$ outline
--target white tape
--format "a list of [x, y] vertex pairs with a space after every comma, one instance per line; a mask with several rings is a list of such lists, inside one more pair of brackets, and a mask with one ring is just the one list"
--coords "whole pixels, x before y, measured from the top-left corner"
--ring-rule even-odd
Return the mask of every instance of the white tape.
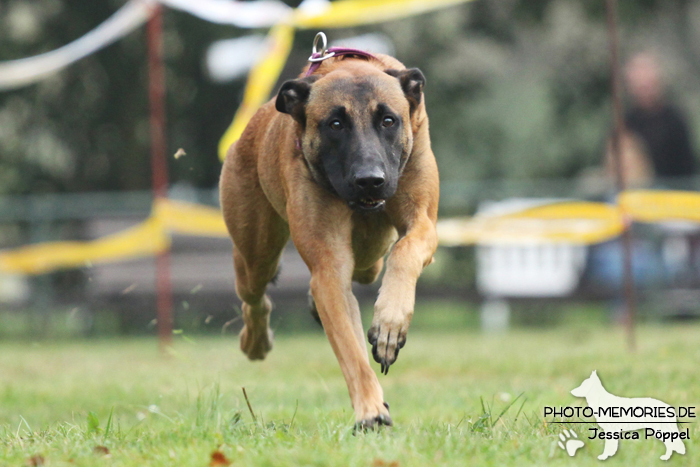
[[80, 38], [58, 49], [32, 57], [4, 62], [0, 62], [0, 90], [13, 89], [33, 83], [103, 48], [128, 34], [143, 24], [148, 20], [154, 0], [132, 0], [126, 4], [113, 15], [96, 28]]
[[329, 44], [330, 47], [336, 47], [353, 48], [367, 51], [374, 54], [384, 54], [393, 56], [395, 53], [395, 46], [391, 38], [385, 34], [381, 33], [368, 33], [360, 35], [332, 41]]
[[260, 0], [253, 2], [243, 2], [228, 0], [160, 0], [161, 4], [184, 11], [207, 21], [220, 24], [228, 24], [244, 28], [268, 28], [291, 17], [293, 9], [280, 2], [271, 0]]
[[32, 57], [4, 62], [0, 62], [0, 90], [9, 90], [34, 83], [99, 50], [130, 33], [145, 23], [150, 16], [154, 4], [159, 2], [167, 6], [182, 10], [208, 21], [223, 24], [229, 24], [244, 28], [268, 27], [288, 18], [294, 12], [291, 8], [277, 1], [265, 0], [253, 2], [242, 2], [230, 0], [162, 0], [131, 0], [96, 28], [80, 38], [58, 49]]
[[250, 70], [266, 53], [269, 46], [264, 35], [253, 35], [232, 39], [217, 41], [210, 45], [206, 53], [205, 63], [210, 77], [214, 82], [221, 83], [228, 82], [240, 77], [247, 75]]
[[[265, 28], [280, 24], [287, 24], [296, 19], [294, 9], [277, 0], [260, 0], [248, 2], [232, 0], [132, 0], [127, 3], [112, 16], [86, 35], [56, 50], [32, 57], [12, 61], [0, 62], [0, 91], [19, 87], [34, 83], [99, 50], [125, 36], [146, 22], [150, 16], [154, 4], [159, 3], [189, 13], [207, 21], [222, 24], [228, 24], [244, 28]], [[302, 25], [316, 17], [323, 14], [334, 5], [326, 0], [305, 0], [300, 6]], [[423, 1], [415, 2], [408, 1], [402, 16], [430, 10], [435, 4]], [[237, 70], [220, 70], [225, 77], [220, 79], [229, 79], [238, 73]], [[467, 0], [440, 0], [440, 5], [456, 4]], [[363, 7], [372, 5], [372, 2], [362, 2]], [[389, 5], [396, 3], [389, 1]]]
[[312, 16], [324, 14], [331, 6], [330, 1], [328, 0], [305, 0], [297, 7], [297, 11], [300, 11], [309, 16]]

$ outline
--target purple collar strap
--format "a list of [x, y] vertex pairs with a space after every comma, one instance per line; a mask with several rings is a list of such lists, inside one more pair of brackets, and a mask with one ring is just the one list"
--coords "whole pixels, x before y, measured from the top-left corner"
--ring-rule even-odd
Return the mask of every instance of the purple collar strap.
[[[376, 58], [371, 54], [361, 50], [352, 48], [334, 47], [327, 48], [327, 38], [323, 32], [319, 32], [315, 37], [312, 50], [312, 54], [308, 59], [311, 63], [304, 77], [307, 77], [314, 73], [320, 66], [323, 60], [333, 57], [348, 55], [358, 56], [368, 58]], [[317, 51], [317, 46], [320, 39], [322, 42], [321, 50]]]
[[322, 55], [319, 53], [312, 54], [311, 58], [321, 60], [312, 61], [305, 75], [307, 77], [314, 73], [320, 66], [323, 60], [329, 58], [347, 55], [351, 55], [369, 58], [375, 58], [372, 54], [358, 49], [337, 47], [332, 47], [327, 50], [327, 55]]

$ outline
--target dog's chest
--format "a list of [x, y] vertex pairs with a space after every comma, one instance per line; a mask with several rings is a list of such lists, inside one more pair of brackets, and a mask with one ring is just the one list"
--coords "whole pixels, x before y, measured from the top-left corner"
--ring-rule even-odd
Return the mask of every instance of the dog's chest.
[[352, 243], [355, 260], [355, 268], [360, 269], [369, 268], [387, 253], [389, 249], [396, 240], [398, 236], [396, 230], [390, 222], [388, 216], [383, 213], [379, 213], [370, 215], [366, 215], [355, 213], [353, 216], [353, 226]]

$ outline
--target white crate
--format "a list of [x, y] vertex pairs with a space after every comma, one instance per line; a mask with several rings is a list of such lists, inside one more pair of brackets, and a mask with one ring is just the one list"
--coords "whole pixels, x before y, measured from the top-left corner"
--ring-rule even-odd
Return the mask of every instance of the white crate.
[[[476, 245], [477, 261], [477, 288], [483, 296], [495, 298], [526, 297], [561, 297], [573, 293], [578, 286], [585, 267], [587, 251], [585, 245], [575, 244], [542, 242], [536, 243], [505, 245]], [[479, 214], [502, 214], [562, 200], [542, 199], [514, 199], [484, 204], [479, 210]]]

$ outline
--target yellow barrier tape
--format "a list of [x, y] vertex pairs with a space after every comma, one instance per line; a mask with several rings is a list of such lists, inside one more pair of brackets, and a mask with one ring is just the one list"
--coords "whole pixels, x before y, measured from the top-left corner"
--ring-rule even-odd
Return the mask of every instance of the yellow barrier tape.
[[676, 221], [680, 220], [700, 222], [700, 193], [695, 192], [630, 190], [623, 193], [619, 196], [618, 202], [622, 210], [633, 219], [640, 222], [653, 222]]
[[479, 244], [553, 242], [592, 244], [612, 239], [623, 231], [624, 225], [618, 209], [614, 206], [602, 203], [580, 202], [567, 202], [541, 206], [501, 216], [479, 216], [469, 219], [451, 219], [438, 222], [438, 237], [441, 245], [448, 246]]
[[293, 16], [292, 24], [301, 29], [320, 28], [334, 28], [349, 27], [384, 22], [407, 17], [450, 6], [465, 3], [469, 0], [341, 0], [330, 3], [327, 8], [319, 14], [309, 13], [308, 10], [296, 9]]
[[50, 242], [41, 244], [24, 246], [13, 250], [0, 251], [0, 271], [11, 273], [40, 274], [62, 269], [80, 267], [87, 265], [153, 255], [166, 250], [170, 244], [170, 233], [199, 236], [229, 237], [220, 209], [195, 204], [166, 200], [156, 200], [152, 215], [144, 222], [127, 230], [92, 241], [81, 242], [73, 241]]
[[[229, 237], [220, 210], [202, 205], [166, 200], [158, 200], [149, 219], [133, 228], [89, 242], [54, 242], [26, 246], [11, 250], [0, 251], [0, 271], [24, 274], [39, 274], [61, 269], [80, 267], [93, 263], [101, 263], [157, 254], [170, 247], [170, 233], [204, 236]], [[593, 244], [612, 239], [624, 230], [622, 208], [604, 203], [580, 202], [562, 202], [526, 209], [505, 215], [479, 216], [472, 218], [443, 220], [438, 222], [438, 235], [441, 246], [506, 243], [543, 243], [560, 242], [582, 244]], [[621, 194], [620, 199], [626, 214], [634, 220], [645, 222], [675, 220], [700, 221], [700, 193], [660, 191], [631, 191]]]
[[228, 232], [219, 209], [195, 204], [168, 200], [157, 200], [154, 211], [155, 217], [159, 219], [166, 231], [185, 235], [202, 236], [222, 237], [229, 238]]
[[320, 14], [299, 9], [295, 10], [290, 24], [278, 24], [269, 31], [270, 46], [269, 53], [252, 70], [247, 80], [242, 103], [236, 113], [233, 121], [222, 137], [218, 148], [219, 158], [223, 162], [229, 147], [239, 139], [246, 126], [259, 107], [268, 100], [283, 68], [292, 46], [295, 27], [302, 29], [327, 27], [332, 28], [348, 27], [387, 21], [406, 17], [466, 2], [472, 0], [342, 0], [330, 3]]
[[247, 80], [242, 103], [236, 113], [233, 121], [221, 139], [218, 147], [219, 157], [223, 163], [229, 147], [239, 139], [249, 121], [261, 105], [267, 101], [274, 86], [283, 68], [292, 46], [294, 35], [293, 27], [286, 25], [277, 25], [271, 29], [268, 35], [269, 47], [269, 52], [252, 70]]
[[150, 218], [144, 222], [127, 230], [92, 241], [84, 242], [72, 241], [52, 242], [21, 247], [13, 250], [0, 251], [0, 270], [10, 273], [37, 274], [47, 273], [55, 270], [69, 268], [85, 266], [91, 263], [98, 263], [152, 255], [166, 250], [170, 246], [170, 241], [163, 228], [161, 221], [156, 218]]

